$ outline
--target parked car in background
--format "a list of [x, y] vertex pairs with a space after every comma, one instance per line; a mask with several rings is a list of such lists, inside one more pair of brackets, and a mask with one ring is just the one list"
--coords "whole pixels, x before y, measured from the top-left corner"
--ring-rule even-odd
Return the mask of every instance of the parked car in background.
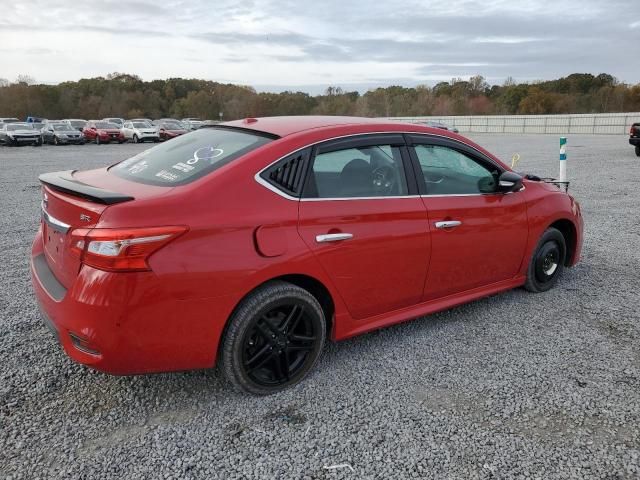
[[20, 120], [16, 118], [12, 117], [3, 117], [5, 118], [0, 118], [0, 125], [6, 123], [20, 123]]
[[202, 126], [203, 125], [203, 121], [197, 118], [184, 118], [186, 119], [182, 119], [182, 123], [188, 131], [189, 130], [196, 130]]
[[420, 124], [430, 127], [454, 132], [455, 133], [459, 133], [459, 130], [456, 128], [441, 122], [431, 121], [425, 121], [423, 122], [417, 122]]
[[65, 119], [65, 121], [69, 123], [72, 127], [82, 132], [87, 122], [86, 120], [82, 119]]
[[438, 129], [378, 119], [309, 116], [245, 119], [197, 130], [176, 141], [158, 145], [110, 167], [81, 172], [67, 171], [42, 175], [42, 220], [32, 245], [30, 268], [33, 287], [44, 318], [71, 359], [114, 375], [219, 367], [229, 382], [241, 390], [255, 394], [271, 394], [300, 382], [317, 363], [327, 338], [342, 340], [521, 286], [534, 293], [550, 290], [558, 283], [564, 270], [580, 261], [584, 224], [578, 202], [563, 190], [534, 176], [522, 176], [474, 142]]
[[145, 122], [151, 125], [154, 122], [150, 119], [146, 118], [133, 118], [125, 121], [138, 122]]
[[162, 122], [157, 122], [156, 125], [159, 130], [159, 137], [162, 141], [170, 139], [184, 134], [188, 132], [181, 123], [178, 122], [164, 121]]
[[25, 123], [36, 124], [41, 124], [46, 122], [48, 120], [46, 119], [41, 117], [29, 116], [26, 119]]
[[157, 142], [160, 140], [158, 127], [150, 125], [149, 123], [141, 121], [125, 121], [121, 130], [126, 140], [130, 140], [134, 143], [138, 143], [148, 141], [153, 142]]
[[635, 123], [630, 127], [630, 132], [629, 143], [635, 147], [635, 154], [640, 157], [640, 123]]
[[97, 144], [114, 142], [123, 143], [125, 140], [124, 136], [117, 125], [111, 123], [98, 120], [89, 120], [83, 130], [83, 134], [86, 140], [95, 142]]
[[10, 146], [29, 145], [40, 146], [42, 142], [40, 131], [35, 129], [32, 124], [24, 122], [19, 123], [5, 123], [0, 126], [0, 144]]
[[123, 118], [115, 117], [110, 117], [108, 118], [103, 118], [103, 121], [110, 123], [116, 124], [117, 125], [121, 128], [123, 125], [125, 121]]
[[48, 144], [60, 145], [63, 144], [85, 144], [85, 139], [84, 135], [67, 122], [61, 122], [59, 123], [48, 123], [42, 128], [41, 133], [43, 143]]

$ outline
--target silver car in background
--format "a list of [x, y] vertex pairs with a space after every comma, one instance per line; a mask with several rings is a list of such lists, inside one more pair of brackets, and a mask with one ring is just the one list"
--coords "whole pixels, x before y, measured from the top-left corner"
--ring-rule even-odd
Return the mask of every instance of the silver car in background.
[[42, 145], [42, 141], [40, 131], [35, 129], [32, 124], [26, 123], [4, 123], [0, 128], [0, 143], [8, 146], [31, 145], [38, 146]]
[[147, 141], [155, 142], [159, 142], [160, 140], [158, 127], [149, 124], [149, 123], [142, 121], [125, 121], [121, 130], [126, 140], [130, 140], [134, 143], [139, 143]]

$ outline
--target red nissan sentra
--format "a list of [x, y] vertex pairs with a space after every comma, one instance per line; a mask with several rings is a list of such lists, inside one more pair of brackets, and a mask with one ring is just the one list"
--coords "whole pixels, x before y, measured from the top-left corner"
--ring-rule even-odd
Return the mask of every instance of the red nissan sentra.
[[558, 187], [532, 176], [522, 177], [485, 150], [464, 137], [438, 129], [375, 119], [312, 116], [248, 119], [203, 128], [147, 150], [111, 167], [88, 171], [57, 172], [42, 175], [42, 221], [32, 248], [31, 269], [34, 289], [44, 317], [69, 356], [76, 361], [115, 375], [214, 367], [218, 362], [227, 378], [239, 389], [260, 395], [277, 391], [299, 382], [317, 362], [327, 337], [336, 341], [517, 287], [540, 293], [554, 286], [565, 267], [573, 266], [580, 258], [583, 224], [578, 202]]

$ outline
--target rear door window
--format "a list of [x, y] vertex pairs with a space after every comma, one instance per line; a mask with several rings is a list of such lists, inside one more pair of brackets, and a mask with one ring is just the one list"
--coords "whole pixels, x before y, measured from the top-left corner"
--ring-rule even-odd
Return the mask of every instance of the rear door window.
[[274, 140], [274, 136], [257, 132], [245, 131], [226, 128], [205, 128], [175, 138], [140, 153], [111, 167], [110, 172], [128, 180], [152, 185], [173, 186], [189, 183]]

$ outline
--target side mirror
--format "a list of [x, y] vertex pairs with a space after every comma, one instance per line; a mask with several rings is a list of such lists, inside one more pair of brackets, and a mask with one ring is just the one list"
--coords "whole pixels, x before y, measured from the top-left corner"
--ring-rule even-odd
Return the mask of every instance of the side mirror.
[[500, 176], [498, 182], [498, 191], [505, 193], [519, 191], [522, 187], [523, 181], [523, 177], [515, 172], [509, 171], [504, 171]]

